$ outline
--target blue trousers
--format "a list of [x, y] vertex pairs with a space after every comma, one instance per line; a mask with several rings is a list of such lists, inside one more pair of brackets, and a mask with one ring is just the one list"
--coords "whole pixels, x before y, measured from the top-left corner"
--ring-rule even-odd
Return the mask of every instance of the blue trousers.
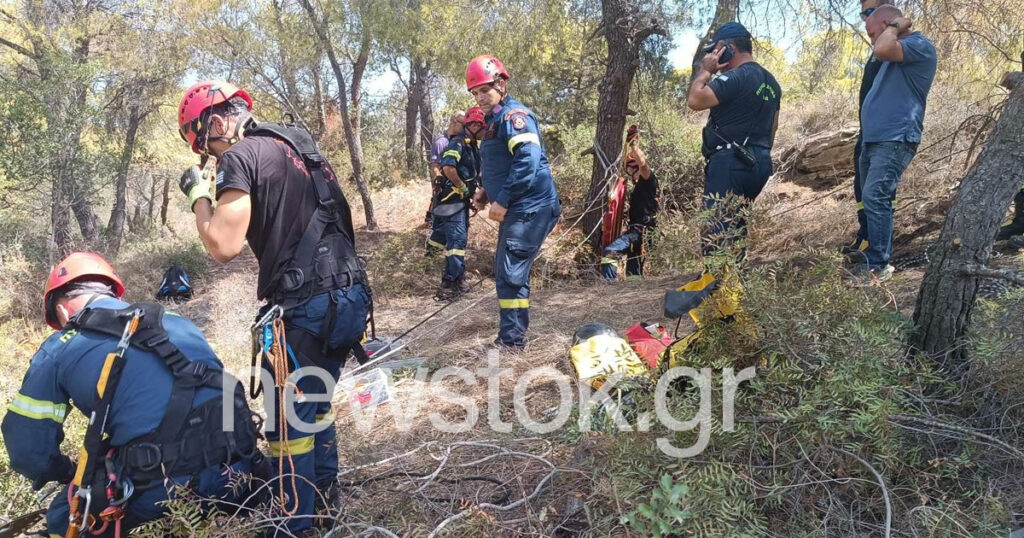
[[[281, 404], [273, 387], [264, 387], [266, 397], [271, 398], [275, 412], [273, 417], [274, 429], [266, 433], [273, 470], [278, 471], [277, 459], [280, 455], [290, 453], [293, 469], [286, 458], [284, 462], [284, 491], [290, 500], [287, 509], [295, 507], [290, 475], [295, 474], [298, 503], [296, 512], [286, 525], [290, 531], [300, 531], [313, 526], [317, 495], [314, 485], [326, 496], [326, 490], [336, 479], [338, 471], [338, 459], [334, 416], [330, 402], [295, 402], [294, 407], [296, 417], [307, 424], [323, 421], [328, 423], [327, 427], [315, 433], [300, 432], [292, 425], [285, 425], [288, 433], [287, 443], [282, 441], [278, 411]], [[286, 336], [289, 348], [290, 369], [314, 366], [326, 370], [336, 383], [349, 350], [361, 341], [366, 328], [366, 318], [369, 307], [369, 297], [364, 287], [358, 284], [347, 289], [333, 291], [315, 296], [306, 303], [293, 309], [286, 321]], [[304, 395], [325, 393], [326, 387], [318, 377], [307, 375], [300, 378], [296, 387]], [[326, 322], [329, 310], [333, 308], [336, 317], [332, 328]], [[274, 495], [278, 495], [279, 481], [275, 478], [272, 483]], [[325, 339], [328, 347], [324, 353]]]
[[428, 238], [425, 244], [426, 252], [426, 256], [432, 256], [437, 253], [443, 251], [446, 247], [446, 239], [444, 231], [444, 219], [435, 215], [431, 215], [431, 234]]
[[903, 173], [917, 152], [917, 144], [904, 142], [882, 142], [872, 143], [864, 142], [860, 162], [863, 178], [862, 197], [866, 216], [868, 248], [864, 251], [869, 266], [875, 268], [885, 267], [888, 263], [892, 253], [893, 223], [893, 200]]
[[[857, 203], [857, 212], [858, 228], [856, 236], [856, 242], [867, 241], [867, 218], [862, 193], [863, 189], [864, 177], [861, 166], [861, 156], [863, 148], [863, 141], [862, 137], [859, 133], [854, 150], [854, 166], [855, 170], [854, 183], [854, 189], [855, 199]], [[894, 209], [896, 201], [894, 190], [894, 196], [891, 202]]]
[[861, 134], [858, 132], [854, 153], [854, 188], [855, 200], [857, 203], [857, 212], [858, 228], [856, 238], [858, 242], [867, 239], [867, 221], [862, 198], [863, 180], [863, 176], [860, 163], [863, 142]]
[[526, 343], [526, 335], [529, 325], [530, 270], [544, 240], [555, 226], [561, 213], [561, 205], [558, 200], [550, 205], [526, 213], [509, 211], [499, 227], [499, 235], [495, 256], [494, 269], [500, 316], [498, 342], [508, 346], [523, 347]]
[[[705, 209], [713, 210], [713, 219], [702, 238], [704, 255], [709, 256], [726, 246], [746, 236], [745, 220], [741, 214], [736, 214], [732, 211], [723, 211], [719, 206], [729, 194], [741, 197], [748, 203], [752, 201], [759, 195], [773, 172], [773, 167], [769, 149], [757, 146], [748, 146], [756, 158], [754, 167], [749, 167], [737, 157], [733, 149], [724, 149], [717, 151], [709, 157], [705, 167], [706, 182], [703, 194]], [[741, 249], [740, 257], [745, 253], [745, 249]]]
[[617, 276], [617, 261], [610, 255], [627, 253], [626, 270], [627, 276], [643, 276], [643, 250], [644, 232], [640, 229], [631, 227], [628, 231], [617, 238], [604, 249], [604, 256], [601, 261], [602, 275], [606, 280], [615, 280]]
[[445, 240], [445, 267], [442, 282], [454, 282], [462, 279], [465, 272], [465, 253], [468, 237], [468, 211], [460, 211], [450, 216], [443, 218], [442, 229]]
[[[122, 535], [126, 535], [129, 530], [142, 524], [164, 516], [167, 507], [157, 504], [170, 498], [169, 488], [159, 485], [136, 492], [126, 506], [126, 514], [122, 524]], [[219, 466], [205, 469], [198, 473], [198, 481], [193, 481], [189, 486], [199, 497], [220, 499], [227, 503], [238, 504], [247, 498], [249, 491], [232, 491], [227, 470]], [[46, 515], [46, 532], [50, 535], [64, 536], [68, 528], [70, 510], [65, 487], [51, 502]], [[250, 473], [252, 469], [249, 460], [243, 460], [232, 464], [231, 469], [236, 472]], [[176, 485], [186, 485], [193, 477], [189, 475], [173, 477], [172, 482]], [[115, 536], [113, 523], [101, 536], [108, 537]], [[93, 502], [106, 495], [104, 491], [93, 491]], [[235, 508], [226, 504], [222, 508], [230, 514]], [[206, 509], [217, 508], [214, 503], [209, 503]], [[91, 536], [87, 531], [81, 536]]]

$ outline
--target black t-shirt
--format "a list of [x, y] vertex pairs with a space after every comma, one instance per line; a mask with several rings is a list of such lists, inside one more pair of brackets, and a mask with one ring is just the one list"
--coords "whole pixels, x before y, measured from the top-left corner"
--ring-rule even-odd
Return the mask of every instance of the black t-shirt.
[[711, 109], [708, 124], [704, 131], [704, 142], [707, 147], [713, 148], [727, 143], [711, 133], [711, 127], [717, 128], [719, 134], [727, 140], [742, 144], [772, 148], [772, 131], [775, 114], [779, 110], [782, 97], [782, 90], [772, 74], [755, 62], [748, 62], [726, 72], [713, 79], [708, 85], [715, 94], [719, 104]]
[[659, 207], [660, 194], [658, 181], [653, 170], [648, 179], [643, 179], [641, 175], [630, 192], [628, 218], [630, 225], [637, 224], [652, 227], [656, 225], [656, 217]]
[[[237, 189], [248, 193], [251, 198], [251, 215], [246, 237], [259, 263], [258, 296], [262, 300], [269, 295], [275, 278], [286, 267], [294, 254], [303, 233], [317, 207], [315, 188], [300, 155], [281, 139], [265, 136], [251, 136], [237, 142], [218, 161], [216, 186], [218, 199], [227, 189]], [[329, 164], [325, 164], [325, 170], [330, 189], [335, 200], [344, 200], [335, 175]], [[342, 230], [353, 240], [350, 209], [346, 203], [340, 203]]]
[[865, 99], [872, 86], [875, 79], [881, 68], [882, 62], [878, 60], [871, 53], [864, 67], [863, 76], [859, 92], [859, 111], [862, 107]]

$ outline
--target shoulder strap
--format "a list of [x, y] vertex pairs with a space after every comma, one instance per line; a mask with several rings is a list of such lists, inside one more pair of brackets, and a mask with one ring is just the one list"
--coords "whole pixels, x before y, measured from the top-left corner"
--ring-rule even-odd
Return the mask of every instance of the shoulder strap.
[[205, 362], [188, 360], [170, 340], [168, 334], [162, 325], [163, 307], [155, 303], [137, 303], [120, 310], [94, 308], [83, 310], [71, 323], [81, 330], [89, 330], [119, 337], [127, 317], [136, 309], [141, 309], [143, 313], [139, 326], [130, 341], [132, 345], [156, 354], [170, 370], [174, 378], [170, 399], [159, 427], [151, 434], [156, 442], [166, 442], [177, 437], [192, 406], [196, 388], [202, 386], [221, 387], [222, 368]]
[[[317, 199], [317, 209], [308, 222], [290, 263], [289, 267], [306, 267], [312, 263], [318, 244], [329, 225], [333, 224], [337, 230], [346, 235], [354, 247], [354, 233], [347, 201], [339, 188], [336, 195], [330, 188], [325, 171], [326, 160], [316, 147], [311, 135], [304, 130], [279, 124], [263, 123], [247, 131], [245, 136], [270, 136], [280, 139], [301, 155], [304, 164], [309, 172]], [[272, 289], [277, 287], [284, 273], [280, 273], [271, 285]]]

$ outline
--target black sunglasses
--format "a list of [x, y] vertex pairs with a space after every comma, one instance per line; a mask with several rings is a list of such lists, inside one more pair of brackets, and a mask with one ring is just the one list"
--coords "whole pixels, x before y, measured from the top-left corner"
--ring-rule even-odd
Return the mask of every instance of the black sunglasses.
[[862, 19], [866, 19], [871, 16], [871, 14], [877, 9], [875, 8], [868, 8], [861, 12], [860, 11], [860, 16]]

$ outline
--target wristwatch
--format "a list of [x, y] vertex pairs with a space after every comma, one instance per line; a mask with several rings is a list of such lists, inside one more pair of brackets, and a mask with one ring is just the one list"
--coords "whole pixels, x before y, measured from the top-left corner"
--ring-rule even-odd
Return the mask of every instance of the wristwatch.
[[897, 29], [901, 28], [900, 27], [899, 23], [893, 21], [887, 24], [888, 27], [892, 27]]

